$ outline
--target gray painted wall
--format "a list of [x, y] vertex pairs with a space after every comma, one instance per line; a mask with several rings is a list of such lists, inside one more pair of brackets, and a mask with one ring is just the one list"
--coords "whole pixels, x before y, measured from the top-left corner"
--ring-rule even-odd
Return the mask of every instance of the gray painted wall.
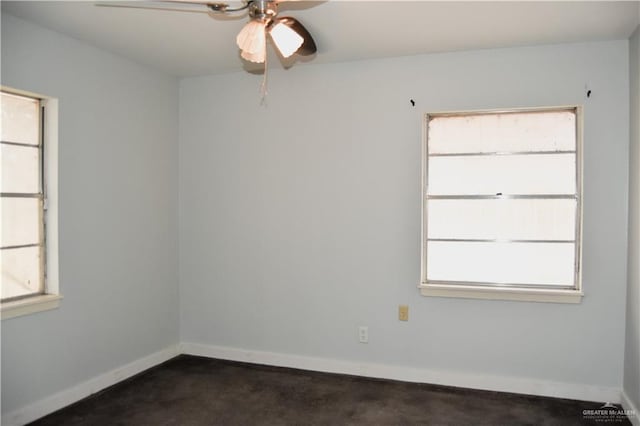
[[[267, 107], [259, 106], [260, 76], [243, 73], [180, 80], [180, 229], [181, 341], [246, 349], [421, 368], [621, 388], [622, 382], [626, 281], [629, 99], [627, 41], [586, 44], [476, 51], [270, 70]], [[421, 115], [426, 111], [585, 104], [584, 190], [584, 301], [577, 305], [433, 298], [419, 296]], [[397, 321], [397, 305], [410, 304], [410, 320], [406, 323]], [[357, 325], [369, 325], [369, 344], [358, 344]], [[593, 91], [587, 100], [585, 85]]]
[[630, 97], [630, 152], [629, 159], [630, 175], [629, 198], [629, 229], [627, 309], [624, 381], [624, 391], [636, 407], [640, 407], [640, 27], [638, 27], [630, 39], [629, 48]]
[[[618, 387], [622, 386], [627, 243], [628, 53], [626, 41], [453, 53], [296, 68], [287, 71], [271, 68], [267, 108], [258, 106], [261, 77], [243, 73], [187, 79], [180, 83], [180, 172], [178, 177], [178, 94], [175, 80], [108, 53], [4, 14], [2, 18], [2, 84], [60, 97], [60, 279], [64, 300], [58, 310], [2, 322], [2, 411], [8, 412], [181, 341], [402, 366]], [[421, 117], [427, 111], [558, 105], [585, 104], [584, 303], [567, 305], [419, 297], [420, 179]], [[399, 303], [410, 304], [410, 322], [398, 323], [396, 310]], [[369, 325], [370, 344], [357, 344], [357, 325]], [[177, 194], [180, 180], [180, 276], [178, 272]], [[632, 396], [633, 365], [626, 361], [625, 389]], [[180, 278], [180, 337], [178, 333], [178, 278]], [[592, 98], [585, 98], [585, 85], [592, 89]]]
[[60, 287], [64, 297], [58, 310], [2, 321], [2, 411], [6, 413], [165, 348], [178, 342], [177, 205], [177, 84], [175, 79], [8, 15], [2, 14], [2, 84], [59, 98]]

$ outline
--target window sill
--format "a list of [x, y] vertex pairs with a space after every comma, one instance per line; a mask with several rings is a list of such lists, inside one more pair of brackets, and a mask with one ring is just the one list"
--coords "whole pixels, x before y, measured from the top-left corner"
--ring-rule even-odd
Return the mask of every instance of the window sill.
[[35, 313], [58, 308], [62, 295], [46, 294], [9, 302], [2, 303], [0, 306], [1, 316], [2, 320]]
[[422, 296], [448, 297], [497, 300], [520, 301], [555, 303], [565, 303], [576, 304], [581, 302], [583, 294], [580, 290], [560, 290], [538, 289], [506, 288], [479, 288], [474, 286], [470, 286], [435, 284], [423, 284], [419, 286]]

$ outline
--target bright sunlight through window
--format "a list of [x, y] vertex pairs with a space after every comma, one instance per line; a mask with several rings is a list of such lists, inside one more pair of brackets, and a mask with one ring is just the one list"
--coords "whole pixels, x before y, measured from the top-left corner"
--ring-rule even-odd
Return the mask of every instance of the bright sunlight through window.
[[1, 178], [1, 245], [0, 249], [2, 277], [1, 294], [2, 302], [44, 293], [44, 203], [42, 173], [41, 115], [40, 100], [2, 92], [1, 96], [2, 118], [0, 150]]
[[580, 112], [577, 107], [521, 111], [426, 114], [423, 168], [423, 189], [422, 293], [428, 295], [547, 301], [576, 302], [581, 299], [580, 276], [581, 199]]

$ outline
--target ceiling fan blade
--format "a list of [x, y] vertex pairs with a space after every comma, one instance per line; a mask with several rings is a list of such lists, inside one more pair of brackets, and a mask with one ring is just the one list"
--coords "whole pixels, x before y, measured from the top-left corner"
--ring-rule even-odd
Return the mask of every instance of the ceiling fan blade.
[[[230, 6], [230, 2], [226, 1], [222, 1], [200, 0], [158, 0], [159, 2], [168, 3], [179, 3], [186, 4], [203, 5], [207, 6], [212, 5], [225, 5]], [[236, 3], [240, 3], [245, 6], [248, 1], [233, 1]]]
[[[219, 13], [229, 13], [243, 11], [247, 9], [253, 0], [244, 0], [236, 1], [238, 0], [224, 1], [198, 0], [156, 0], [161, 2], [182, 4], [201, 5], [206, 6], [211, 11]], [[235, 5], [232, 3], [238, 3]]]
[[[143, 9], [150, 10], [173, 11], [181, 12], [202, 13], [208, 14], [209, 12], [204, 3], [169, 2], [159, 1], [161, 2], [138, 2], [124, 1], [122, 2], [106, 1], [104, 2], [95, 2], [94, 5], [100, 7], [122, 8]], [[170, 3], [176, 4], [175, 6]], [[183, 3], [180, 5], [177, 3]]]
[[[304, 40], [303, 43], [296, 53], [303, 56], [307, 56], [316, 53], [317, 49], [315, 42], [313, 38], [306, 28], [296, 19], [292, 17], [280, 17], [276, 19], [277, 22], [285, 24], [301, 36], [302, 36]], [[291, 1], [297, 1], [295, 0], [288, 0]]]

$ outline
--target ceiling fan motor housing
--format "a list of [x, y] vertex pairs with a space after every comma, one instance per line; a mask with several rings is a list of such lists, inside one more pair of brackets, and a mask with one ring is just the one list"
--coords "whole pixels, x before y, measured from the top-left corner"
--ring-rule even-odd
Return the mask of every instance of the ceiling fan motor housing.
[[267, 22], [274, 18], [277, 14], [277, 6], [276, 1], [266, 0], [255, 0], [251, 2], [249, 9], [249, 16], [253, 19], [259, 20], [263, 22]]

